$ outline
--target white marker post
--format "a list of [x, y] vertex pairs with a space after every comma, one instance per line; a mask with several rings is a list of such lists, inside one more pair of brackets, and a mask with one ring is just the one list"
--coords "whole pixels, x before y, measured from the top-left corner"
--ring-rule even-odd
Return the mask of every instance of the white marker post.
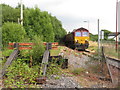
[[22, 0], [21, 1], [21, 10], [20, 17], [21, 15], [20, 20], [21, 25], [23, 25], [23, 7]]
[[99, 25], [99, 18], [98, 20], [98, 55], [100, 55], [100, 36]]
[[103, 46], [103, 42], [104, 36], [104, 31], [101, 31], [100, 33], [101, 45], [102, 46]]

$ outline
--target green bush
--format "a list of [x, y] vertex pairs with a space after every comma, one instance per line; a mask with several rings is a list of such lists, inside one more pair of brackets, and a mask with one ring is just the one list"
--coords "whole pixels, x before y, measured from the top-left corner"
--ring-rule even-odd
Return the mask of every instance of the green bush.
[[39, 68], [41, 67], [38, 65], [36, 65], [31, 68], [30, 68], [28, 64], [26, 64], [22, 59], [18, 59], [15, 61], [13, 61], [12, 65], [7, 69], [7, 73], [6, 76], [8, 77], [4, 77], [4, 84], [5, 88], [9, 88], [7, 87], [12, 88], [27, 88], [31, 86], [26, 86], [32, 83], [33, 84], [37, 83], [36, 82], [35, 79], [43, 75], [42, 74], [42, 73]]
[[7, 23], [4, 24], [2, 28], [2, 40], [3, 44], [7, 44], [9, 42], [19, 42], [23, 40], [26, 34], [25, 30], [24, 29], [20, 24], [7, 22]]
[[39, 36], [34, 36], [33, 43], [35, 43], [35, 44], [32, 49], [31, 51], [30, 49], [30, 56], [32, 56], [33, 62], [35, 64], [40, 63], [42, 60], [43, 59], [39, 57], [43, 56], [45, 50], [45, 46], [44, 46], [42, 41], [41, 40]]

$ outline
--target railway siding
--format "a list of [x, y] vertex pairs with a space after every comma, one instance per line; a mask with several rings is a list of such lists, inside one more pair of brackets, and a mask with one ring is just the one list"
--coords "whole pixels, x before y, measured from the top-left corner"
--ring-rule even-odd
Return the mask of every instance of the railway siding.
[[112, 81], [113, 84], [119, 86], [120, 84], [120, 75], [119, 77], [120, 73], [120, 61], [109, 57], [106, 57], [106, 61], [109, 72], [111, 77]]
[[116, 67], [120, 69], [120, 60], [115, 59], [108, 57], [106, 57], [106, 59], [107, 63]]
[[[89, 58], [90, 57], [91, 57], [97, 60], [99, 60], [104, 59], [105, 61], [110, 75], [112, 83], [114, 84], [112, 85], [118, 86], [116, 85], [120, 85], [120, 75], [119, 77], [120, 73], [120, 60], [118, 59], [113, 58], [109, 57], [104, 54], [104, 48], [102, 48], [102, 52], [100, 53], [102, 53], [101, 57], [94, 56], [94, 53], [88, 52], [80, 52], [84, 54], [85, 55], [79, 55], [77, 56], [71, 53], [72, 52], [74, 51], [72, 50], [70, 51], [71, 50], [67, 50], [70, 52], [68, 52], [66, 51], [67, 49], [68, 49], [67, 47], [64, 53], [64, 55], [63, 56], [67, 58], [68, 58], [68, 62], [69, 66], [73, 66], [74, 68], [85, 67], [85, 62], [90, 60], [88, 60]], [[88, 58], [84, 58], [84, 56], [87, 57], [88, 57]], [[75, 50], [74, 52], [76, 52]], [[102, 61], [101, 63], [103, 63]]]

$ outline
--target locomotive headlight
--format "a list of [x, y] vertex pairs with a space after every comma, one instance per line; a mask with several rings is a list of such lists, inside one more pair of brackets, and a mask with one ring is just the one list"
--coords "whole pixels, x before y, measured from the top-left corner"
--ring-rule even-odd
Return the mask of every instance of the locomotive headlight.
[[88, 41], [86, 38], [85, 41]]
[[75, 42], [78, 42], [77, 38], [76, 40], [75, 38]]

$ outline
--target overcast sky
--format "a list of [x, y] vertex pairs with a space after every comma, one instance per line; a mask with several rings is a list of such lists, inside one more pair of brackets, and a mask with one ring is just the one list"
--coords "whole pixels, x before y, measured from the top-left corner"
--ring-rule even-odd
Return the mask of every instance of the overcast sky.
[[[106, 29], [111, 31], [114, 32], [116, 31], [116, 0], [22, 0], [26, 7], [32, 7], [30, 8], [37, 6], [43, 11], [47, 11], [52, 14], [52, 15], [57, 17], [62, 23], [63, 27], [68, 31], [73, 31], [71, 30], [76, 29], [82, 27], [89, 29], [90, 32], [94, 34], [97, 34], [98, 29], [97, 22], [98, 18], [100, 21], [100, 30], [102, 29]], [[2, 0], [2, 3], [5, 3], [10, 5], [11, 6], [15, 7], [21, 1], [19, 0]], [[83, 22], [86, 21], [88, 22]]]

